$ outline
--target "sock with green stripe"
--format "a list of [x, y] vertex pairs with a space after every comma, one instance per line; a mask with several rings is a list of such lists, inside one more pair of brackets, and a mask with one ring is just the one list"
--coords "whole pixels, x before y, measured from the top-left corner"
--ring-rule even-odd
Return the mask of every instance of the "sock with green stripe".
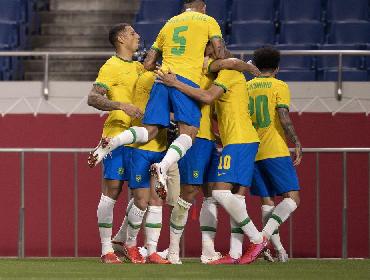
[[112, 232], [113, 210], [116, 200], [102, 194], [98, 205], [97, 214], [98, 221], [99, 231], [102, 247], [102, 256], [108, 253], [114, 251], [112, 247], [111, 240]]
[[293, 199], [289, 198], [285, 198], [276, 206], [263, 230], [264, 235], [269, 239], [270, 239], [274, 232], [279, 228], [280, 224], [281, 224], [286, 221], [291, 214], [293, 212], [296, 210], [297, 206], [296, 202]]
[[137, 238], [137, 236], [140, 230], [142, 224], [143, 218], [146, 212], [146, 209], [144, 210], [139, 209], [134, 203], [128, 213], [127, 219], [128, 219], [127, 237], [126, 244], [129, 248], [130, 247], [136, 246]]
[[174, 254], [178, 255], [180, 250], [180, 240], [186, 224], [188, 217], [188, 213], [190, 208], [192, 204], [184, 200], [180, 197], [179, 197], [172, 211], [170, 219], [170, 237], [169, 254]]
[[243, 230], [239, 227], [238, 228], [238, 223], [232, 218], [230, 217], [231, 232], [230, 243], [230, 248], [229, 255], [234, 259], [239, 259], [242, 255], [243, 244], [244, 234]]
[[216, 201], [212, 196], [204, 198], [200, 212], [199, 220], [202, 237], [202, 256], [212, 257], [216, 254], [214, 246], [214, 241], [216, 232], [217, 224], [217, 208]]
[[[272, 213], [275, 208], [275, 206], [265, 204], [267, 205], [262, 205], [261, 209], [262, 213], [262, 221], [263, 227], [266, 225]], [[277, 230], [275, 230], [270, 240], [275, 249], [275, 250], [279, 251], [279, 250], [283, 249], [283, 246], [280, 239], [279, 231]]]
[[133, 126], [116, 136], [111, 139], [111, 145], [115, 147], [117, 147], [123, 145], [135, 143], [144, 143], [148, 142], [148, 131], [145, 127], [141, 127]]
[[147, 211], [148, 213], [147, 214], [145, 228], [146, 239], [147, 239], [146, 245], [148, 252], [148, 256], [157, 251], [157, 246], [160, 235], [162, 224], [162, 206], [149, 206]]
[[127, 206], [124, 219], [119, 230], [113, 239], [115, 241], [121, 242], [125, 243], [127, 239], [128, 220], [127, 215], [128, 217], [128, 213], [131, 208], [133, 204], [134, 199], [132, 198], [129, 202]]
[[234, 220], [238, 222], [238, 225], [248, 237], [251, 242], [257, 244], [261, 243], [263, 241], [263, 237], [261, 233], [257, 230], [255, 226], [249, 217], [246, 208], [245, 197], [241, 195], [232, 194], [230, 190], [213, 190], [212, 195], [216, 200], [227, 212]]
[[176, 163], [185, 155], [187, 151], [192, 145], [192, 140], [190, 136], [186, 134], [180, 134], [172, 143], [167, 151], [167, 153], [159, 164], [160, 167], [163, 173], [166, 174], [170, 166], [171, 166], [175, 163]]

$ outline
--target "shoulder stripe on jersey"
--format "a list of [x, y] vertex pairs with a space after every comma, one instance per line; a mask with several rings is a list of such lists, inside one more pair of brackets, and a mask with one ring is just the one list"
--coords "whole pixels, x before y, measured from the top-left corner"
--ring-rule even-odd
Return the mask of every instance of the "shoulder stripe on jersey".
[[96, 82], [93, 84], [101, 87], [109, 91], [110, 90], [108, 86], [105, 84], [100, 82]]
[[279, 104], [275, 107], [278, 108], [284, 108], [289, 109], [289, 106], [285, 104]]
[[222, 88], [223, 88], [224, 92], [226, 93], [228, 89], [227, 88], [226, 86], [220, 83], [214, 82], [214, 84]]
[[222, 39], [222, 36], [218, 35], [216, 35], [212, 36], [209, 40], [216, 39], [219, 38], [217, 39]]
[[162, 53], [162, 51], [158, 48], [153, 46], [150, 48], [160, 53]]

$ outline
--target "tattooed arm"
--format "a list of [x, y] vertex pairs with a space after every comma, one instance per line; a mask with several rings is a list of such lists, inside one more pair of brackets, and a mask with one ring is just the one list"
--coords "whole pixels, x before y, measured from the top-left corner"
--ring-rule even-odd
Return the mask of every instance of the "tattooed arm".
[[123, 111], [130, 116], [136, 118], [141, 118], [143, 114], [140, 109], [129, 103], [123, 103], [110, 100], [106, 97], [107, 93], [106, 89], [98, 85], [94, 84], [93, 87], [88, 96], [88, 102], [87, 100], [88, 105], [100, 110], [105, 111], [121, 110]]
[[295, 132], [295, 130], [292, 122], [289, 116], [289, 110], [286, 108], [277, 108], [278, 113], [280, 121], [281, 124], [284, 130], [284, 132], [286, 136], [291, 142], [295, 144], [295, 151], [294, 166], [295, 166], [299, 165], [302, 159], [302, 147], [298, 137]]
[[154, 71], [156, 68], [156, 63], [159, 58], [161, 54], [160, 51], [152, 48], [153, 49], [150, 49], [144, 61], [144, 66], [146, 70], [150, 71]]

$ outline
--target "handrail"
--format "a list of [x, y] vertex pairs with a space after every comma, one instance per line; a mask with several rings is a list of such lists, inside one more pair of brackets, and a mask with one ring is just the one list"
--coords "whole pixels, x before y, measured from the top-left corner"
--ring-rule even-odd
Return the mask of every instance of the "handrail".
[[[89, 51], [85, 52], [77, 51], [54, 51], [50, 52], [46, 51], [0, 51], [0, 56], [8, 56], [23, 57], [32, 56], [30, 57], [39, 56], [44, 56], [44, 74], [42, 94], [46, 100], [48, 99], [49, 93], [49, 58], [53, 56], [92, 56], [96, 57], [103, 56], [109, 56], [114, 54], [113, 52], [105, 51]], [[302, 55], [315, 56], [334, 55], [338, 56], [338, 77], [336, 91], [336, 97], [338, 101], [342, 100], [343, 93], [342, 80], [343, 56], [348, 55], [359, 55], [370, 56], [370, 50], [281, 50], [281, 55]], [[235, 55], [240, 55], [243, 60], [245, 55], [252, 55], [254, 51], [250, 50], [235, 50], [231, 53]]]

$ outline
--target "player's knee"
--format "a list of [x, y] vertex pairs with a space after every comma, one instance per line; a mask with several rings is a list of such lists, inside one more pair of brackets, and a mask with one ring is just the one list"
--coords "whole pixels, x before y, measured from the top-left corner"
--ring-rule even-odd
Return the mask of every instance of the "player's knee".
[[298, 208], [300, 204], [300, 199], [299, 192], [297, 191], [293, 191], [286, 193], [282, 196], [285, 198], [291, 198], [296, 204]]
[[199, 188], [198, 186], [194, 186], [186, 185], [188, 186], [184, 186], [181, 190], [181, 198], [188, 202], [192, 202], [195, 198], [199, 192]]
[[151, 126], [145, 126], [146, 130], [147, 128], [148, 134], [148, 141], [152, 140], [153, 139], [157, 136], [158, 132], [158, 127], [156, 126], [149, 125]]
[[135, 206], [139, 208], [139, 209], [143, 211], [147, 209], [149, 203], [148, 199], [147, 199], [143, 197], [136, 197], [138, 198], [134, 198], [134, 202]]

